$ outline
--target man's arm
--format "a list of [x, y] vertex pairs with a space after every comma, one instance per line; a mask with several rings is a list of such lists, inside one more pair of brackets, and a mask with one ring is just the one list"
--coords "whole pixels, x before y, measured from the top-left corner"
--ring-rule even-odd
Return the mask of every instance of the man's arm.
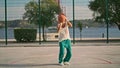
[[72, 26], [71, 22], [67, 21], [68, 26], [71, 27], [72, 27]]
[[58, 33], [61, 27], [61, 25], [60, 22], [57, 26], [57, 31]]

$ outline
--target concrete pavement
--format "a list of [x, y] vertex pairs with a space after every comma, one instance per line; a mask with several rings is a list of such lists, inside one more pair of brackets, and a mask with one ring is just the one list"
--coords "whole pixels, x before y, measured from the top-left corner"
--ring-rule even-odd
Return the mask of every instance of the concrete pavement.
[[[51, 46], [53, 47], [49, 46], [49, 47], [44, 46], [38, 47], [40, 46], [36, 47], [0, 47], [0, 68], [120, 68], [120, 48], [119, 44], [115, 45], [117, 44], [107, 44], [103, 43], [99, 44], [100, 43], [96, 44], [98, 43], [95, 44], [90, 44], [93, 45], [94, 46], [77, 46], [79, 45], [83, 45], [81, 44], [77, 44], [74, 46], [72, 46], [72, 54], [73, 52], [72, 58], [70, 62], [71, 64], [68, 66], [59, 66], [58, 63], [58, 57], [59, 47], [57, 46]], [[86, 45], [91, 45], [89, 44], [91, 43], [86, 43]], [[103, 46], [105, 45], [110, 45], [108, 46]], [[96, 46], [99, 45], [101, 46]], [[30, 45], [29, 43], [28, 45]]]

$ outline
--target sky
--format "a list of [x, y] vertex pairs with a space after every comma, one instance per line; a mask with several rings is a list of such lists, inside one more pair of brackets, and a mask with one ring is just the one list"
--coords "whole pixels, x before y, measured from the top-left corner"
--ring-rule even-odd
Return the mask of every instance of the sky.
[[[8, 10], [7, 17], [8, 15], [7, 19], [9, 20], [22, 19], [22, 17], [25, 12], [24, 8], [25, 4], [29, 2], [30, 1], [32, 0], [7, 0], [7, 7], [8, 5], [7, 10]], [[88, 6], [89, 2], [89, 0], [74, 0], [75, 2], [75, 19], [91, 19], [92, 18], [92, 14], [93, 12], [89, 10]], [[64, 12], [70, 21], [71, 20], [73, 19], [73, 10], [72, 3], [73, 5], [73, 0], [60, 0], [61, 9], [62, 7]], [[0, 20], [4, 20], [5, 14], [5, 9], [4, 8], [5, 2], [4, 1], [6, 0], [0, 0]]]

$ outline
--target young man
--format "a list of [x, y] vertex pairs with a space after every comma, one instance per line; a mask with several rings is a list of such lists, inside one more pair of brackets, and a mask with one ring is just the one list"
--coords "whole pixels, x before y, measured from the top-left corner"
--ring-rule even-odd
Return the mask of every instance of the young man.
[[[59, 64], [62, 65], [69, 65], [69, 61], [70, 61], [72, 55], [71, 50], [71, 43], [70, 38], [69, 31], [68, 27], [72, 27], [72, 24], [67, 20], [66, 16], [62, 13], [60, 13], [58, 17], [58, 27], [57, 25], [59, 36], [59, 48], [60, 46], [59, 53]], [[64, 48], [66, 48], [67, 52], [66, 56], [65, 57], [64, 59]]]

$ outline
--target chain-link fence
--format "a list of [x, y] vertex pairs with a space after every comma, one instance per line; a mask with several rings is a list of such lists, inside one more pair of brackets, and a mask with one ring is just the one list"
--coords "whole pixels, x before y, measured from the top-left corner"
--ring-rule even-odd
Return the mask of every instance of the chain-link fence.
[[[43, 32], [44, 32], [45, 38], [47, 40], [44, 40], [45, 41], [58, 41], [58, 37], [56, 31], [57, 21], [53, 21], [55, 23], [50, 24], [50, 26], [47, 26], [47, 24], [44, 28], [44, 31], [42, 30], [42, 25], [44, 25], [39, 23], [44, 21], [43, 20], [42, 18], [44, 18], [43, 16], [41, 19], [39, 15], [43, 13], [37, 13], [38, 11], [45, 10], [41, 8], [45, 7], [42, 5], [45, 4], [42, 0], [0, 0], [0, 40], [3, 41], [16, 41], [14, 37], [14, 29], [19, 28], [25, 29], [28, 28], [37, 29], [37, 32], [36, 41], [43, 41], [43, 39]], [[57, 5], [58, 3], [66, 16], [67, 16], [68, 20], [72, 22], [73, 26], [73, 28], [70, 28], [70, 35], [72, 40], [76, 40], [95, 39], [106, 39], [109, 34], [109, 38], [115, 38], [120, 39], [120, 32], [116, 25], [115, 24], [109, 25], [109, 31], [107, 34], [107, 23], [106, 25], [105, 21], [101, 23], [99, 22], [95, 22], [94, 19], [96, 15], [99, 16], [99, 13], [95, 13], [94, 11], [91, 11], [89, 5], [90, 5], [90, 1], [93, 1], [91, 0], [52, 0], [57, 2], [56, 3]], [[31, 19], [33, 23], [27, 23], [31, 21], [28, 21], [30, 14], [27, 15], [27, 13], [32, 13], [34, 18], [34, 14], [38, 20], [38, 21], [32, 19], [32, 16]], [[82, 23], [82, 30], [78, 29], [81, 27], [77, 25], [79, 24], [77, 23]], [[24, 20], [25, 14], [26, 13], [27, 18], [25, 19]], [[49, 17], [49, 15], [46, 15], [46, 17]], [[31, 11], [26, 11], [29, 10], [32, 9]], [[49, 18], [47, 21], [49, 22]], [[35, 23], [37, 22], [38, 24]], [[6, 7], [6, 11], [5, 9]], [[55, 19], [57, 20], [57, 18]], [[33, 2], [35, 3], [32, 3]], [[34, 12], [31, 12], [32, 11]]]

